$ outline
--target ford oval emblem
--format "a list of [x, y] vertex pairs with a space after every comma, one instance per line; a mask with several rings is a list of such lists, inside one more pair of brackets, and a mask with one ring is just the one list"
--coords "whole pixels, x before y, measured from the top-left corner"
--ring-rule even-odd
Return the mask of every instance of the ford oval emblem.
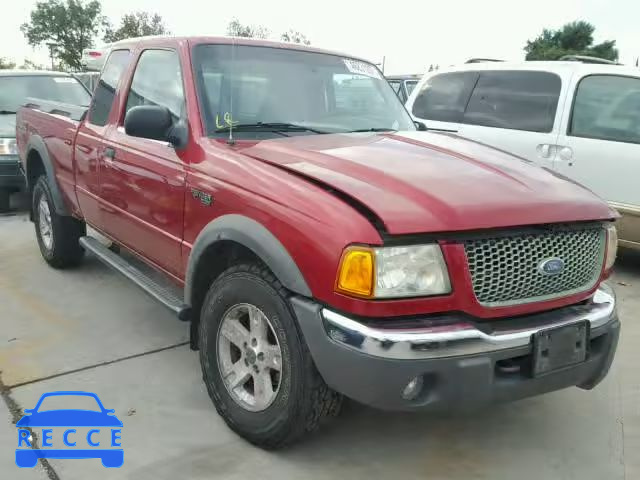
[[557, 275], [562, 273], [565, 269], [565, 264], [563, 260], [556, 257], [546, 259], [542, 260], [538, 265], [538, 270], [542, 273], [546, 275]]

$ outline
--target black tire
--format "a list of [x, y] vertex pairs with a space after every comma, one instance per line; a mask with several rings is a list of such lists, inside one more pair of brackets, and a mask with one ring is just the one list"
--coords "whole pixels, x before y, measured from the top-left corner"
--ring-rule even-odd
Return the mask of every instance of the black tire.
[[[69, 216], [63, 216], [56, 213], [51, 193], [49, 189], [46, 177], [42, 176], [38, 180], [34, 189], [32, 199], [32, 209], [36, 235], [41, 254], [48, 264], [57, 269], [63, 269], [77, 266], [81, 263], [84, 256], [84, 251], [79, 243], [79, 239], [86, 234], [86, 226], [84, 222]], [[51, 219], [52, 244], [49, 248], [43, 240], [41, 228], [39, 203], [43, 196], [48, 206]]]
[[4, 213], [9, 211], [10, 209], [10, 203], [11, 191], [7, 189], [0, 189], [0, 213]]
[[[253, 264], [242, 264], [228, 269], [212, 284], [203, 305], [199, 329], [200, 358], [204, 380], [209, 394], [218, 412], [232, 430], [256, 446], [268, 449], [280, 448], [317, 429], [323, 419], [338, 415], [342, 402], [342, 396], [328, 387], [318, 373], [288, 302], [288, 292], [265, 266]], [[218, 365], [217, 352], [217, 338], [219, 325], [225, 313], [233, 306], [243, 303], [253, 304], [261, 309], [272, 324], [282, 352], [282, 371], [279, 390], [272, 404], [262, 411], [254, 412], [245, 409], [232, 398], [223, 382]]]

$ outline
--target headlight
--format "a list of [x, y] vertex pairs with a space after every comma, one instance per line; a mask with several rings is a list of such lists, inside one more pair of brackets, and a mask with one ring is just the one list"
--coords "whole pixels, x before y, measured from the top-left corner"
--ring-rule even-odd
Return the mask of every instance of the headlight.
[[15, 138], [0, 138], [0, 155], [18, 155], [16, 140]]
[[386, 298], [413, 297], [446, 294], [452, 290], [445, 262], [440, 247], [435, 244], [401, 247], [393, 247], [371, 248], [354, 246], [346, 249], [342, 257], [337, 280], [336, 290], [344, 294], [373, 298]]
[[609, 225], [607, 228], [607, 252], [605, 264], [605, 270], [608, 270], [612, 268], [615, 262], [617, 253], [618, 241], [617, 231], [615, 225]]

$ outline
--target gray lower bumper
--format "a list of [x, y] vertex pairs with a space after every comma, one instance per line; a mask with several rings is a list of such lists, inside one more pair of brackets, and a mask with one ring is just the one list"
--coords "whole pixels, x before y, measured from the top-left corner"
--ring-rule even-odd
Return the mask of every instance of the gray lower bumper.
[[[328, 310], [309, 300], [295, 297], [292, 302], [305, 338], [318, 369], [329, 386], [355, 400], [383, 409], [404, 410], [424, 409], [431, 410], [450, 409], [465, 410], [496, 402], [514, 400], [577, 385], [583, 388], [592, 388], [605, 377], [615, 354], [619, 332], [614, 295], [606, 286], [597, 291], [589, 304], [569, 307], [550, 312], [510, 319], [476, 322], [464, 316], [455, 318], [449, 315], [447, 324], [428, 328], [396, 329], [373, 327]], [[532, 337], [537, 331], [587, 320], [590, 325], [590, 340], [587, 361], [534, 379], [530, 372], [532, 349]], [[419, 376], [423, 385], [420, 394], [411, 400], [405, 400], [401, 394], [407, 383]], [[507, 364], [518, 368], [502, 368]]]

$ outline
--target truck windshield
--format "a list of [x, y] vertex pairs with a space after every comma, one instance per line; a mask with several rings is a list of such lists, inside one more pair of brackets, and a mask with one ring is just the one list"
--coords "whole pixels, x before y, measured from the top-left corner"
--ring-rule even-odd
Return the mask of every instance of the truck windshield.
[[199, 45], [194, 48], [194, 67], [202, 112], [209, 136], [227, 136], [230, 124], [237, 128], [239, 138], [261, 138], [284, 135], [309, 135], [360, 131], [415, 130], [414, 124], [392, 89], [376, 67], [363, 61], [327, 54], [279, 48], [233, 45]]
[[18, 75], [14, 76], [0, 76], [0, 111], [16, 112], [19, 107], [25, 104], [28, 98], [36, 98], [49, 101], [53, 101], [83, 106], [88, 106], [90, 102], [90, 95], [80, 82], [74, 78], [69, 76], [25, 75]]

